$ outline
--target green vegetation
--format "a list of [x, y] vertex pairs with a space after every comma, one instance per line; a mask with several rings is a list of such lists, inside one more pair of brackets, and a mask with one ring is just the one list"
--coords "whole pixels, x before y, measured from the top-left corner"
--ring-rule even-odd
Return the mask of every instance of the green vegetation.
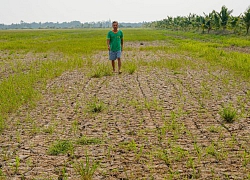
[[228, 32], [232, 31], [235, 34], [241, 34], [245, 31], [247, 35], [248, 34], [250, 25], [250, 7], [247, 8], [246, 11], [238, 16], [233, 16], [231, 15], [233, 11], [234, 10], [229, 10], [226, 6], [222, 6], [220, 11], [218, 12], [217, 13], [214, 9], [211, 13], [202, 15], [198, 15], [190, 13], [188, 16], [182, 16], [172, 17], [168, 16], [168, 18], [158, 21], [148, 23], [143, 26], [150, 27], [159, 28], [163, 28], [178, 31], [178, 30], [191, 31], [198, 31], [202, 30], [202, 34], [203, 32], [204, 34], [206, 29], [208, 34], [212, 31], [211, 30], [215, 32], [216, 33], [222, 34], [229, 33], [225, 30], [231, 30]]
[[222, 119], [229, 123], [231, 123], [235, 121], [236, 117], [237, 114], [235, 109], [232, 108], [234, 107], [228, 106], [227, 107], [223, 107], [221, 111], [220, 110], [220, 114], [222, 118]]
[[77, 140], [77, 143], [83, 145], [85, 145], [98, 144], [102, 143], [102, 140], [97, 138], [89, 138], [85, 136], [83, 136]]
[[87, 108], [89, 112], [96, 113], [98, 113], [104, 110], [105, 106], [105, 104], [100, 100], [96, 97], [93, 98], [93, 99], [88, 102], [88, 108]]
[[99, 166], [99, 162], [93, 161], [94, 162], [90, 162], [89, 156], [87, 153], [85, 159], [86, 157], [85, 163], [82, 161], [77, 162], [74, 164], [74, 168], [75, 170], [80, 176], [82, 180], [91, 180], [95, 172]]
[[55, 142], [49, 147], [48, 152], [49, 155], [54, 155], [65, 154], [69, 152], [73, 151], [74, 147], [72, 143], [73, 142], [71, 142], [68, 140], [59, 140]]

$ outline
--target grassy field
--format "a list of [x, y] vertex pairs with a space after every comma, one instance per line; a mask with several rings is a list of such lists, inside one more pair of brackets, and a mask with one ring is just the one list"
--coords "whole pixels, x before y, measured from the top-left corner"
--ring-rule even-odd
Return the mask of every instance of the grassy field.
[[0, 31], [0, 169], [0, 179], [191, 179], [250, 179], [250, 36], [210, 35], [147, 29], [124, 29], [125, 46], [122, 57], [122, 74], [113, 74], [108, 57], [106, 42], [107, 29], [86, 29], [82, 30], [22, 30]]

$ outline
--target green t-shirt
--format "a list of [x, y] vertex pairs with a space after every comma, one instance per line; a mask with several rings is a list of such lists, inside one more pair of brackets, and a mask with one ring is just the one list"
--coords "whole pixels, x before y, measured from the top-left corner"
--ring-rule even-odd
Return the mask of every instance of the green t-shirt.
[[123, 37], [123, 32], [120, 30], [118, 30], [117, 33], [112, 32], [114, 31], [109, 31], [107, 35], [107, 39], [111, 40], [110, 41], [110, 50], [113, 51], [121, 51], [121, 40]]

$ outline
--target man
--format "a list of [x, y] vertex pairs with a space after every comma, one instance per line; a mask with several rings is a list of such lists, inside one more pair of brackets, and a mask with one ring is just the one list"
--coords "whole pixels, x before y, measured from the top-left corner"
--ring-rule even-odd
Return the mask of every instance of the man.
[[115, 70], [115, 61], [117, 58], [118, 62], [118, 73], [121, 74], [121, 53], [123, 49], [123, 33], [122, 31], [118, 29], [118, 23], [117, 21], [113, 21], [112, 26], [113, 30], [110, 30], [107, 35], [107, 42], [109, 53], [109, 60], [111, 60], [113, 71], [113, 72], [117, 72]]

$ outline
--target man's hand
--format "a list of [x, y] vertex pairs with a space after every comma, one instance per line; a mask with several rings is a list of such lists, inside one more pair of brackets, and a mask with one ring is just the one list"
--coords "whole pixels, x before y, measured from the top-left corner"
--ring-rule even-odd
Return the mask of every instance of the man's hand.
[[110, 39], [107, 39], [107, 44], [109, 52], [110, 50]]

